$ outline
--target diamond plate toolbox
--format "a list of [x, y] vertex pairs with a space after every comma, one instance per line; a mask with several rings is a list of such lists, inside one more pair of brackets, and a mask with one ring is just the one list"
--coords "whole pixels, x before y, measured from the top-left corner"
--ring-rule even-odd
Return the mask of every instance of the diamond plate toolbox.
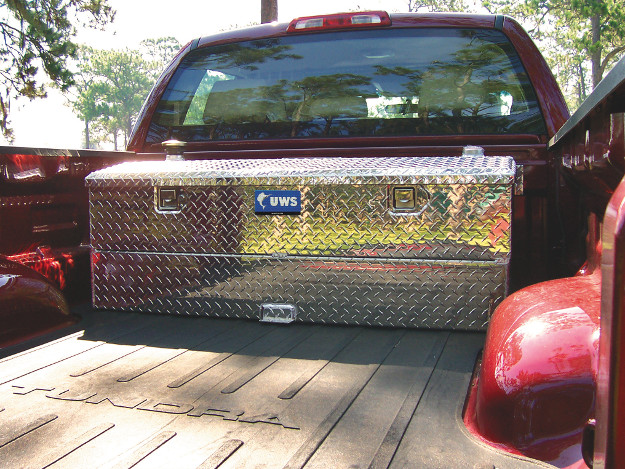
[[93, 275], [94, 307], [173, 314], [259, 319], [349, 324], [479, 330], [486, 327], [491, 310], [506, 294], [510, 244], [511, 200], [516, 165], [511, 157], [464, 156], [460, 157], [317, 158], [299, 159], [170, 161], [126, 163], [92, 173], [85, 179], [89, 189]]

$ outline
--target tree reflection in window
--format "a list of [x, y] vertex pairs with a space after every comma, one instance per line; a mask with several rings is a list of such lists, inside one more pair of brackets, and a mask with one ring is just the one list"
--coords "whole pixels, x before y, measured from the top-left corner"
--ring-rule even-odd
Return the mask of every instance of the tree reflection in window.
[[286, 37], [209, 47], [192, 52], [181, 63], [158, 106], [149, 133], [148, 142], [158, 142], [171, 138], [189, 141], [316, 137], [441, 135], [509, 133], [545, 133], [544, 123], [531, 85], [518, 57], [503, 34], [495, 30], [444, 29], [428, 28], [346, 32]]

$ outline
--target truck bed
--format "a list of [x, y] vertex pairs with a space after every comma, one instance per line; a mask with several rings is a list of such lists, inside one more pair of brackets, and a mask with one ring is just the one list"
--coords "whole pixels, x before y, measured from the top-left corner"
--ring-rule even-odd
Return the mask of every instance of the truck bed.
[[24, 351], [5, 350], [0, 365], [0, 460], [3, 468], [24, 467], [206, 468], [257, 467], [428, 467], [513, 468], [550, 466], [495, 450], [472, 437], [462, 425], [461, 414], [476, 358], [486, 337], [480, 332], [463, 332], [312, 325], [304, 324], [279, 325], [254, 322], [81, 310], [82, 319], [73, 332]]

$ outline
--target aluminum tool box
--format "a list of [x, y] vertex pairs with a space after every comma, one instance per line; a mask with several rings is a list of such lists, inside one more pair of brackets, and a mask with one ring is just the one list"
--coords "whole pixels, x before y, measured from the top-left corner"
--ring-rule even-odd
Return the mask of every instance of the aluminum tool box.
[[125, 163], [90, 174], [86, 179], [90, 194], [91, 241], [93, 250], [93, 300], [95, 307], [160, 313], [261, 319], [267, 321], [288, 322], [293, 320], [309, 322], [479, 330], [485, 328], [492, 308], [506, 295], [510, 248], [511, 197], [516, 165], [511, 157], [461, 156], [457, 157], [387, 158], [320, 158], [298, 159], [170, 161]]

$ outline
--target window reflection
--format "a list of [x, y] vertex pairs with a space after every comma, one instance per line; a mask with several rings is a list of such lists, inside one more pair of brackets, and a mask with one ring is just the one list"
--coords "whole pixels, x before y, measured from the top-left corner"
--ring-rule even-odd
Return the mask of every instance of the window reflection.
[[428, 28], [347, 32], [296, 36], [215, 46], [196, 50], [186, 57], [172, 79], [159, 105], [150, 128], [148, 141], [153, 143], [172, 138], [188, 141], [310, 137], [385, 136], [514, 133], [545, 133], [545, 128], [532, 87], [518, 57], [503, 34], [493, 30], [468, 30]]

